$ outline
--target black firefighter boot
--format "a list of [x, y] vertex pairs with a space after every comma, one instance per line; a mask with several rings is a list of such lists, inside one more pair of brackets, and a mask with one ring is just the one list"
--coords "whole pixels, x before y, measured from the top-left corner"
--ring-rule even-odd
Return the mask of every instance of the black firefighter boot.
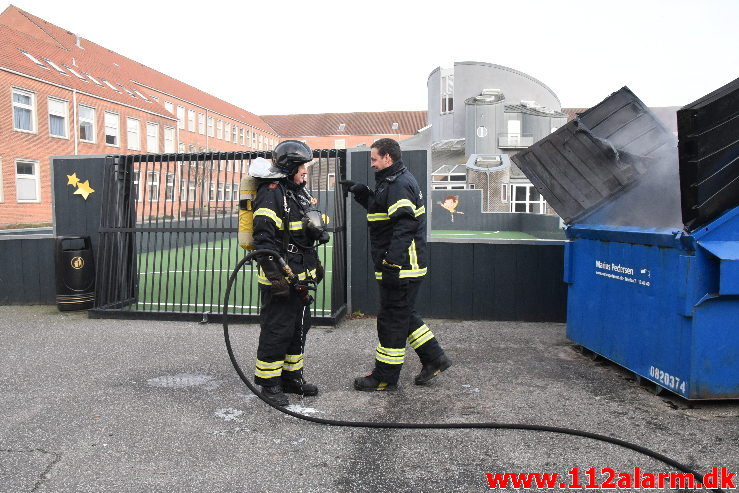
[[392, 391], [397, 389], [397, 384], [392, 384], [382, 381], [371, 373], [368, 373], [366, 376], [354, 378], [354, 389], [361, 391]]
[[415, 377], [414, 382], [417, 385], [422, 385], [427, 383], [437, 375], [449, 368], [452, 364], [451, 360], [447, 357], [445, 353], [442, 353], [442, 355], [427, 364], [423, 365], [420, 373]]
[[302, 376], [290, 377], [285, 377], [283, 374], [282, 381], [282, 385], [284, 392], [307, 396], [314, 396], [318, 394], [318, 387], [313, 384], [307, 383]]
[[281, 384], [274, 384], [276, 385], [264, 386], [261, 387], [261, 395], [266, 399], [273, 404], [277, 406], [283, 407], [289, 404], [288, 398], [283, 391]]

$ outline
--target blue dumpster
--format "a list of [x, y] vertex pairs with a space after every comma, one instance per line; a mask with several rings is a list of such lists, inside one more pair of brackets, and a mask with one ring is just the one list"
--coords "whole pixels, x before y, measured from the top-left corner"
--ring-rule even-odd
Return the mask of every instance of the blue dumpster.
[[739, 399], [739, 192], [739, 79], [677, 112], [679, 145], [626, 87], [513, 159], [566, 222], [565, 279], [568, 285], [567, 336], [574, 342], [687, 399]]

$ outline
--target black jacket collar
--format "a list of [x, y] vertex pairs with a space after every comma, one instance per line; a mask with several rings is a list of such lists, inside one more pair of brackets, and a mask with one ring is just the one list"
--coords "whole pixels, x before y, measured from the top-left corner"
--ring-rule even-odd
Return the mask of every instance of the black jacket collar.
[[401, 158], [390, 166], [382, 170], [375, 173], [375, 178], [377, 183], [378, 183], [384, 180], [390, 181], [394, 181], [395, 177], [404, 172], [406, 169], [402, 160]]

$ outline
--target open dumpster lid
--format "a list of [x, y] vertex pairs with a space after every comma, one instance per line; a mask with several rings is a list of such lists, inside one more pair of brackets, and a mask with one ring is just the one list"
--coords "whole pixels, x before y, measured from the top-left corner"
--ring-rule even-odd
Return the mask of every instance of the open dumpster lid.
[[[569, 224], [583, 221], [587, 216], [590, 222], [650, 227], [654, 226], [669, 227], [680, 224], [677, 160], [674, 136], [626, 86], [599, 103], [550, 135], [511, 157], [555, 211]], [[629, 199], [622, 203], [614, 204], [615, 199], [627, 190], [637, 187], [646, 175], [655, 174], [650, 170], [662, 167], [665, 162], [674, 169], [661, 173], [651, 181], [652, 188], [645, 187], [638, 200]], [[660, 216], [660, 224], [654, 224], [647, 217]], [[669, 195], [661, 190], [673, 190], [674, 200]], [[597, 218], [590, 217], [596, 209], [600, 211]], [[624, 213], [632, 214], [624, 221]]]
[[728, 210], [739, 205], [739, 78], [677, 111], [679, 146], [679, 166], [682, 212], [682, 219], [687, 230], [695, 230], [717, 218]]

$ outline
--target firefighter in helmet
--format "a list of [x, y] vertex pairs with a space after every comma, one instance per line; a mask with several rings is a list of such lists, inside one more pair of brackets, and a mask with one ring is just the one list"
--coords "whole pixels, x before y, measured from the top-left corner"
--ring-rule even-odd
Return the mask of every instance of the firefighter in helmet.
[[313, 160], [312, 151], [304, 142], [289, 140], [278, 144], [273, 151], [272, 170], [279, 179], [260, 179], [254, 205], [254, 248], [277, 251], [293, 271], [294, 277], [289, 281], [272, 255], [261, 255], [257, 260], [259, 264], [258, 279], [261, 297], [260, 331], [255, 370], [255, 383], [261, 386], [263, 396], [276, 405], [285, 406], [289, 401], [286, 393], [315, 396], [319, 389], [303, 379], [304, 347], [307, 332], [311, 327], [309, 285], [320, 283], [324, 276], [324, 270], [318, 257], [316, 247], [329, 240], [319, 211], [314, 206], [315, 202], [305, 187], [307, 178], [306, 163]]

